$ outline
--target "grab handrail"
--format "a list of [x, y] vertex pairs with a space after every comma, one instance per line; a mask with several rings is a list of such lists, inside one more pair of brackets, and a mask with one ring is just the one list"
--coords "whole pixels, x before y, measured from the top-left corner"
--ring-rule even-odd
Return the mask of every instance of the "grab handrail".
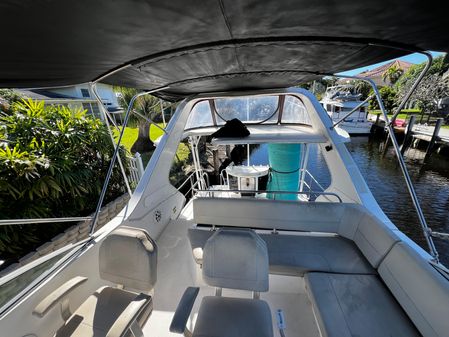
[[272, 190], [274, 191], [258, 190], [250, 190], [228, 189], [218, 189], [210, 190], [198, 189], [194, 189], [195, 192], [205, 192], [210, 193], [221, 192], [230, 193], [228, 192], [239, 193], [256, 193], [285, 194], [308, 195], [310, 195], [308, 196], [315, 195], [332, 196], [337, 198], [340, 203], [344, 203], [343, 202], [341, 198], [338, 194], [331, 192], [326, 192], [304, 191], [280, 191]]
[[0, 220], [0, 226], [12, 225], [33, 224], [48, 223], [71, 222], [75, 222], [91, 220], [94, 218], [90, 216], [91, 217], [72, 217], [50, 218], [42, 218], [20, 219], [8, 219]]
[[[190, 181], [191, 186], [190, 187], [187, 192], [184, 193], [184, 196], [188, 195], [191, 191], [193, 193], [195, 189], [195, 185], [196, 187], [199, 183], [199, 180], [196, 180], [194, 183], [193, 180], [196, 175], [195, 171], [191, 173], [187, 176], [187, 177], [177, 189], [180, 192], [183, 187]], [[208, 176], [206, 172], [202, 171], [200, 175], [200, 178], [204, 180], [206, 186], [210, 186], [209, 176]]]
[[403, 175], [409, 193], [418, 216], [421, 227], [429, 249], [429, 251], [436, 263], [440, 262], [438, 252], [432, 238], [431, 231], [427, 223], [418, 198], [412, 181], [409, 174], [402, 154], [399, 147], [398, 143], [394, 134], [393, 123], [399, 113], [411, 96], [430, 68], [433, 60], [432, 56], [429, 52], [423, 51], [418, 51], [427, 57], [427, 63], [415, 82], [412, 86], [409, 91], [403, 99], [390, 121], [381, 96], [376, 83], [370, 78], [346, 75], [328, 74], [335, 77], [361, 80], [369, 83], [372, 87], [385, 121], [385, 125], [388, 132], [388, 136], [391, 141]]

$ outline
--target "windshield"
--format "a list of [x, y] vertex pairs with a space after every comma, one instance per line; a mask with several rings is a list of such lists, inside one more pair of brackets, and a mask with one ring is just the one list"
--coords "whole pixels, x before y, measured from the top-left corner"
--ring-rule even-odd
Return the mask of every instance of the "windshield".
[[283, 123], [312, 125], [306, 109], [302, 101], [295, 96], [291, 95], [272, 95], [270, 96], [240, 97], [224, 98], [219, 98], [201, 101], [194, 106], [189, 116], [185, 129], [187, 130], [197, 128], [212, 126], [220, 126], [224, 124], [228, 121], [236, 118], [246, 124], [272, 124]]
[[279, 104], [279, 96], [269, 96], [265, 97], [252, 97], [234, 98], [214, 99], [215, 111], [219, 118], [216, 124], [223, 124], [227, 121], [236, 118], [245, 123], [256, 123], [263, 122], [268, 120], [277, 121], [278, 108]]

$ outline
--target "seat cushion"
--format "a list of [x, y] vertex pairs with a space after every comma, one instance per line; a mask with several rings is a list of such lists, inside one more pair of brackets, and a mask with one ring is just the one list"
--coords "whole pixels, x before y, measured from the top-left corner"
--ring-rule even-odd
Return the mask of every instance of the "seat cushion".
[[271, 313], [268, 304], [262, 300], [235, 298], [212, 296], [203, 297], [193, 333], [193, 337], [256, 337], [273, 337], [273, 331]]
[[[108, 287], [102, 287], [96, 291], [93, 295], [89, 296], [85, 302], [78, 308], [65, 324], [56, 334], [56, 337], [98, 337], [105, 336], [120, 315], [126, 308], [139, 294], [116, 288]], [[146, 307], [139, 318], [139, 322], [142, 326], [152, 311], [152, 304], [151, 297], [148, 295], [148, 302]]]
[[[269, 261], [269, 270], [271, 274], [292, 275], [297, 275], [301, 276], [310, 271], [341, 273], [372, 274], [376, 274], [375, 270], [365, 258], [357, 247], [352, 241], [340, 236], [318, 236], [300, 235], [268, 234], [261, 234], [260, 236], [266, 243], [268, 251]], [[196, 262], [202, 264], [202, 249], [210, 236], [214, 233], [213, 231], [191, 228], [188, 233], [194, 256]]]
[[417, 247], [415, 248], [404, 242], [396, 244], [380, 265], [379, 270], [379, 275], [392, 293], [407, 313], [416, 326], [424, 336], [435, 337], [449, 336], [449, 280], [434, 268], [427, 259], [430, 259], [430, 255], [426, 258], [418, 253], [421, 248]]
[[341, 273], [376, 274], [376, 272], [362, 254], [353, 242], [342, 237], [336, 236], [281, 235], [261, 235], [262, 239], [267, 243], [270, 267], [270, 272], [274, 274], [291, 275], [296, 275], [303, 276], [306, 272], [315, 271]]
[[388, 290], [376, 275], [354, 275], [319, 273], [306, 273], [305, 278], [308, 295], [312, 302], [316, 319], [323, 337], [344, 337], [354, 336], [372, 337], [399, 336], [407, 337], [420, 336], [414, 325]]

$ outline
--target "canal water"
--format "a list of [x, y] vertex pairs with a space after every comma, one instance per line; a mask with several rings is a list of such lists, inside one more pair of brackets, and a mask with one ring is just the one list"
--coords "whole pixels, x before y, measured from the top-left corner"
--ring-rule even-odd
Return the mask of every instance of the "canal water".
[[[354, 137], [347, 147], [355, 161], [378, 203], [387, 215], [398, 228], [427, 250], [426, 244], [415, 212], [392, 148], [383, 159], [379, 151], [380, 141], [370, 139], [366, 137]], [[408, 168], [429, 227], [435, 231], [449, 233], [449, 160], [435, 154], [427, 165], [420, 164], [424, 154], [421, 150], [410, 149], [406, 160]], [[330, 182], [328, 170], [322, 156], [317, 147], [313, 147], [310, 153], [308, 169], [325, 188]], [[259, 165], [267, 164], [268, 159], [266, 145], [262, 145], [251, 152], [251, 164]], [[436, 238], [434, 240], [442, 262], [449, 267], [449, 242]]]

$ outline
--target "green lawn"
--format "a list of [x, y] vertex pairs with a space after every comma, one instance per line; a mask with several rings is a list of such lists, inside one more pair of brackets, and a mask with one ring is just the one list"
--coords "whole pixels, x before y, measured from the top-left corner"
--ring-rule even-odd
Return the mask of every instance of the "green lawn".
[[[138, 133], [138, 127], [126, 127], [122, 140], [122, 145], [129, 151], [134, 143], [137, 139]], [[190, 150], [188, 146], [181, 142], [178, 148], [177, 154], [178, 160], [184, 161], [189, 156]], [[153, 142], [162, 135], [163, 131], [152, 124], [150, 127], [150, 138]], [[116, 141], [118, 138], [119, 132], [114, 128], [114, 134]], [[146, 159], [145, 153], [143, 155], [144, 159]]]
[[[397, 118], [400, 119], [407, 120], [412, 115], [417, 115], [417, 117], [416, 121], [419, 122], [419, 118], [421, 117], [421, 110], [417, 109], [403, 109]], [[369, 113], [375, 115], [379, 113], [382, 115], [381, 111], [379, 110], [370, 110]], [[434, 123], [438, 117], [431, 117], [430, 120], [431, 123]], [[449, 129], [449, 125], [442, 125], [441, 128]], [[425, 114], [423, 119], [425, 123], [427, 120], [427, 115], [426, 116]], [[390, 118], [394, 115], [392, 114], [388, 114], [388, 117]]]
[[[421, 110], [417, 109], [403, 109], [397, 118], [400, 119], [407, 119], [409, 115], [416, 114], [414, 115], [419, 115], [421, 114]], [[375, 115], [379, 113], [382, 115], [382, 114], [381, 110], [370, 110], [369, 113]], [[390, 118], [394, 115], [392, 114], [388, 114], [388, 117]]]

